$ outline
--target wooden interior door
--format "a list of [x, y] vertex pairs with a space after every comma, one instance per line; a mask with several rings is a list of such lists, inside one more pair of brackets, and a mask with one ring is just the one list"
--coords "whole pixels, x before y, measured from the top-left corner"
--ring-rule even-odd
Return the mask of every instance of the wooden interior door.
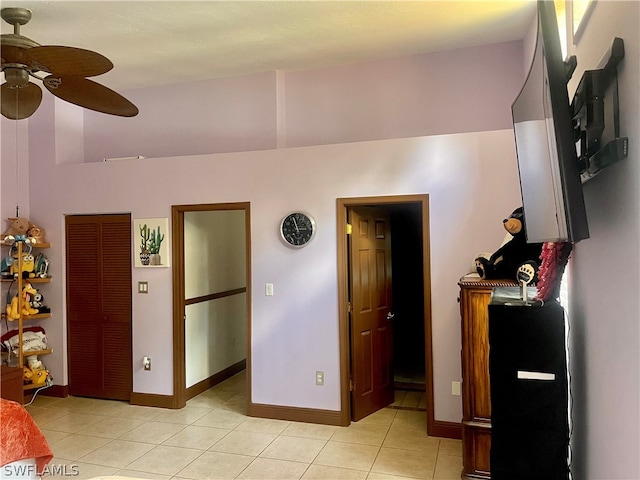
[[129, 400], [132, 390], [132, 350], [131, 327], [132, 296], [131, 263], [131, 219], [129, 214], [111, 215], [75, 215], [66, 217], [67, 311], [69, 394], [73, 395], [124, 400]]
[[389, 215], [379, 208], [367, 207], [351, 207], [348, 211], [348, 221], [352, 226], [349, 244], [350, 270], [351, 338], [351, 372], [353, 385], [351, 402], [352, 420], [356, 421], [394, 402], [393, 371], [393, 334], [392, 311], [391, 232]]

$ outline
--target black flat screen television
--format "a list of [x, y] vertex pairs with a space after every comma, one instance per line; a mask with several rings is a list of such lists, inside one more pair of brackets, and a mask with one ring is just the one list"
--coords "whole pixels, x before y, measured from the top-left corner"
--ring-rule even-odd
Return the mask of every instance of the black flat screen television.
[[572, 116], [567, 87], [568, 73], [563, 60], [555, 11], [554, 2], [537, 1], [538, 23], [536, 46], [530, 70], [521, 91], [512, 106], [513, 119], [522, 199], [526, 223], [527, 242], [531, 243], [540, 242], [575, 242], [589, 237], [586, 213], [579, 170]]

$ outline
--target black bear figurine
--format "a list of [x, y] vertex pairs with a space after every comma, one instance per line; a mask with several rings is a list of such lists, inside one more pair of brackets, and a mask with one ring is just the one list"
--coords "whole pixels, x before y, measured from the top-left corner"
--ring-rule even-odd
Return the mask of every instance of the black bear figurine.
[[486, 279], [509, 279], [518, 281], [518, 268], [523, 264], [527, 262], [534, 262], [535, 265], [539, 265], [543, 243], [527, 243], [526, 238], [526, 225], [524, 216], [523, 207], [519, 207], [507, 218], [503, 220], [504, 228], [514, 237], [502, 246], [487, 259], [483, 257], [479, 257], [475, 259], [476, 269], [481, 278]]

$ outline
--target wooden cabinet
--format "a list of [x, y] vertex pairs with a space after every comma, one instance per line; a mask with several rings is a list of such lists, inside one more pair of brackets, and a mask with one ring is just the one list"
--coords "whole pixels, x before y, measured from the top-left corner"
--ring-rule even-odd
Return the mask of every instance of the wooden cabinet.
[[461, 326], [462, 340], [462, 390], [463, 412], [462, 424], [463, 464], [462, 479], [490, 479], [491, 415], [491, 405], [489, 375], [488, 308], [493, 288], [504, 286], [518, 286], [515, 282], [507, 280], [482, 280], [477, 277], [464, 277], [459, 281], [460, 291]]
[[[51, 279], [46, 272], [39, 275], [35, 272], [36, 276], [32, 278], [22, 278], [21, 274], [23, 270], [29, 271], [27, 267], [23, 269], [23, 262], [34, 262], [35, 252], [40, 249], [45, 249], [50, 247], [49, 243], [29, 244], [23, 240], [11, 244], [3, 242], [2, 245], [10, 248], [9, 256], [14, 257], [17, 268], [16, 278], [3, 278], [2, 283], [9, 283], [9, 291], [7, 297], [12, 298], [16, 293], [18, 318], [12, 318], [7, 311], [2, 313], [3, 319], [8, 320], [9, 330], [15, 329], [18, 333], [18, 352], [17, 365], [20, 372], [20, 378], [23, 378], [22, 371], [27, 361], [27, 357], [37, 355], [38, 357], [51, 353], [51, 349], [22, 351], [24, 330], [32, 322], [51, 317], [51, 313], [32, 313], [28, 315], [24, 313], [25, 301], [22, 294], [23, 289], [28, 282], [33, 288], [38, 288], [40, 284], [50, 283]], [[21, 390], [30, 390], [47, 385], [48, 375], [45, 371], [46, 377], [40, 377], [43, 381], [38, 380], [34, 383], [27, 380], [20, 382]], [[4, 378], [1, 386], [5, 387]], [[3, 377], [5, 372], [3, 365]], [[22, 403], [22, 397], [18, 400]]]
[[23, 402], [23, 385], [22, 381], [23, 377], [23, 372], [21, 368], [15, 367], [10, 367], [7, 365], [1, 365], [1, 375], [0, 396], [5, 399], [15, 401], [22, 404]]

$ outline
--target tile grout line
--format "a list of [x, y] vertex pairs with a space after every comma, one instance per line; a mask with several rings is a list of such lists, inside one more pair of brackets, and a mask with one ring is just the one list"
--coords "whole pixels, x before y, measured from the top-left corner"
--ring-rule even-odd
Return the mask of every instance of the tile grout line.
[[380, 454], [385, 441], [389, 433], [394, 420], [397, 415], [397, 412], [396, 414], [391, 421], [391, 422], [387, 427], [387, 429], [383, 439], [380, 445], [372, 463], [367, 473], [367, 479], [371, 473], [374, 466]]

